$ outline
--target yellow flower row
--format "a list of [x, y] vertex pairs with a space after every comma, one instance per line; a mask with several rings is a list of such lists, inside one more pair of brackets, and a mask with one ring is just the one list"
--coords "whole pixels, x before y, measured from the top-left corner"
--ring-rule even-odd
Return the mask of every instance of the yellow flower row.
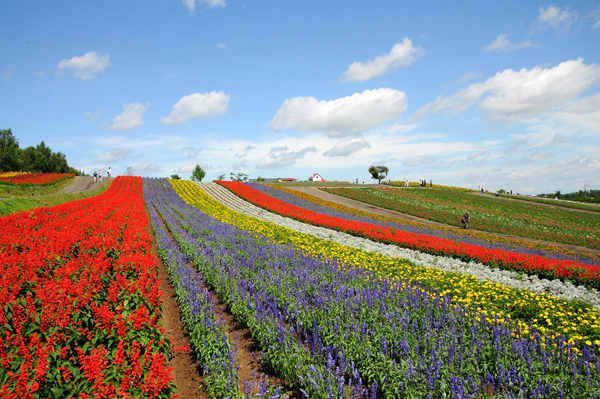
[[11, 177], [27, 174], [32, 173], [30, 172], [0, 172], [0, 177], [6, 177], [4, 178]]
[[524, 334], [530, 334], [530, 326], [543, 334], [557, 333], [564, 334], [567, 339], [589, 344], [600, 339], [600, 313], [587, 304], [568, 301], [543, 294], [536, 294], [526, 290], [519, 290], [489, 281], [481, 282], [475, 277], [458, 273], [445, 272], [438, 269], [415, 265], [404, 259], [396, 257], [392, 258], [324, 240], [234, 212], [211, 198], [201, 189], [190, 181], [170, 180], [176, 192], [189, 204], [196, 207], [220, 220], [237, 226], [244, 230], [267, 237], [280, 244], [290, 244], [310, 254], [337, 259], [348, 265], [367, 269], [399, 282], [419, 283], [426, 288], [437, 290], [440, 295], [449, 295], [454, 303], [469, 306], [492, 319], [496, 318], [514, 325], [518, 324]]
[[[375, 219], [420, 228], [456, 233], [456, 229], [440, 226], [426, 224], [367, 212], [329, 201], [295, 190], [280, 185], [266, 184], [271, 188], [279, 190], [295, 196], [302, 199], [337, 210]], [[459, 233], [465, 236], [469, 236], [483, 241], [500, 243], [511, 246], [515, 246], [529, 248], [539, 248], [550, 252], [572, 256], [581, 256], [588, 257], [592, 259], [598, 259], [599, 256], [595, 256], [584, 253], [576, 252], [569, 249], [552, 245], [531, 242], [515, 239], [502, 237], [475, 231], [464, 230]]]

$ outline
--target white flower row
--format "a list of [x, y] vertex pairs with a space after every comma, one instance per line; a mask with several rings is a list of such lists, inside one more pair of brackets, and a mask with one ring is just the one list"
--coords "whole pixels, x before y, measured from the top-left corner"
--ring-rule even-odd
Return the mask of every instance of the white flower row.
[[467, 262], [447, 257], [427, 254], [414, 250], [402, 248], [395, 245], [380, 243], [333, 230], [308, 224], [275, 214], [258, 207], [238, 197], [223, 187], [215, 183], [210, 182], [198, 184], [211, 197], [231, 209], [242, 214], [279, 225], [306, 234], [310, 234], [322, 239], [332, 241], [343, 245], [381, 254], [390, 257], [398, 257], [406, 259], [417, 265], [434, 268], [444, 271], [461, 273], [475, 276], [481, 281], [487, 280], [517, 289], [526, 289], [534, 293], [543, 293], [568, 300], [582, 300], [592, 305], [596, 310], [600, 310], [600, 295], [598, 291], [558, 280], [550, 280], [505, 270], [493, 269], [478, 262]]

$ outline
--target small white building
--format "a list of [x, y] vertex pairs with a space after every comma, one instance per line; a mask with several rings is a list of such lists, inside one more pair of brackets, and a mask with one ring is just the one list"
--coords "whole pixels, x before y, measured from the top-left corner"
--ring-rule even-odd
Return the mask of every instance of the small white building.
[[312, 173], [308, 179], [308, 181], [325, 181], [327, 180], [323, 179], [321, 175], [317, 173]]

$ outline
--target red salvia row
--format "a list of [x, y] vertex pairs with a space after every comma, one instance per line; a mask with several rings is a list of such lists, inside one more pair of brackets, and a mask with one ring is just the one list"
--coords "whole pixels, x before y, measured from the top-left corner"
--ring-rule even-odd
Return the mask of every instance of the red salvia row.
[[9, 177], [0, 177], [0, 181], [2, 181], [16, 185], [27, 184], [37, 185], [50, 184], [66, 178], [74, 176], [74, 173], [40, 173], [36, 172], [34, 173], [27, 173], [15, 176]]
[[161, 303], [156, 258], [152, 251], [142, 193], [142, 179], [137, 177], [118, 177], [103, 195], [53, 207], [41, 208], [0, 218], [0, 286], [0, 397], [12, 398], [45, 397], [138, 397], [169, 398], [173, 396], [171, 369], [166, 366], [169, 347], [157, 316]]
[[580, 284], [600, 289], [600, 268], [570, 260], [562, 260], [550, 259], [537, 255], [524, 254], [498, 249], [491, 249], [471, 244], [416, 233], [406, 232], [391, 228], [378, 226], [362, 222], [350, 221], [318, 213], [292, 205], [272, 197], [244, 184], [237, 182], [220, 181], [217, 182], [242, 198], [258, 206], [278, 214], [311, 224], [341, 231], [351, 234], [379, 241], [396, 244], [400, 246], [433, 254], [447, 256], [469, 261], [474, 261], [495, 267], [535, 274], [545, 278], [575, 281]]

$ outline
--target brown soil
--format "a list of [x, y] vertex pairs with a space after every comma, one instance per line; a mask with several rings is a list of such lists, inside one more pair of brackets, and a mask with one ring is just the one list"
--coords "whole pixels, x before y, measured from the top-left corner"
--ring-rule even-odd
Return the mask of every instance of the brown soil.
[[[344, 205], [352, 208], [385, 216], [431, 225], [439, 226], [449, 228], [461, 229], [461, 227], [444, 224], [408, 215], [354, 200], [348, 198], [325, 192], [316, 187], [286, 186], [288, 188], [308, 194], [332, 202]], [[569, 249], [573, 251], [587, 253], [596, 255], [600, 254], [600, 251], [579, 246], [545, 241], [535, 239], [482, 231], [470, 229], [470, 231], [483, 233], [495, 236], [536, 243], [555, 246]]]
[[96, 190], [111, 182], [113, 178], [105, 177], [102, 178], [102, 181], [98, 181], [94, 182], [94, 178], [89, 176], [76, 176], [74, 180], [71, 184], [59, 191], [59, 193], [70, 193], [87, 192]]
[[[177, 393], [182, 399], [209, 398], [208, 394], [201, 387], [203, 380], [201, 373], [201, 366], [196, 360], [196, 355], [190, 347], [189, 336], [186, 332], [181, 316], [175, 290], [168, 278], [166, 267], [159, 257], [159, 276], [161, 284], [162, 298], [163, 303], [161, 317], [166, 336], [170, 338], [174, 346], [173, 355], [169, 363], [169, 367], [173, 367], [174, 383], [177, 389]], [[258, 348], [251, 336], [250, 331], [239, 323], [231, 313], [227, 306], [215, 293], [210, 291], [215, 302], [215, 317], [219, 320], [222, 316], [227, 332], [234, 340], [236, 347], [237, 359], [239, 368], [240, 388], [243, 392], [246, 385], [250, 386], [253, 393], [258, 393], [258, 387], [269, 382], [273, 385], [282, 385], [278, 379], [272, 376], [268, 372], [258, 360], [260, 357]], [[156, 253], [156, 239], [151, 228], [149, 227], [155, 252]], [[194, 267], [190, 262], [189, 267]]]

